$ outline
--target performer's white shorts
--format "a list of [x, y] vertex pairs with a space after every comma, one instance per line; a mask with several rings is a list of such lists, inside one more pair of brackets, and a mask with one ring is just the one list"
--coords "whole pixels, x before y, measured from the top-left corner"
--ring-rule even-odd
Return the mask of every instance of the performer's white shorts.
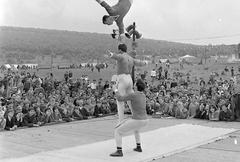
[[120, 87], [119, 88], [120, 83], [122, 86], [121, 87], [127, 90], [128, 89], [130, 88], [131, 90], [133, 88], [133, 84], [132, 79], [130, 74], [119, 74], [121, 75], [117, 75], [117, 82], [116, 82], [118, 86], [119, 89]]

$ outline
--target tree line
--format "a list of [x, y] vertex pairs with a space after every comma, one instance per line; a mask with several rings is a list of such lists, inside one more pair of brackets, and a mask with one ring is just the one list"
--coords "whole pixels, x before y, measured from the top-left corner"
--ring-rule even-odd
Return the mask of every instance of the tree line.
[[[73, 58], [84, 60], [94, 60], [98, 59], [102, 60], [104, 59], [103, 54], [106, 54], [106, 51], [109, 50], [117, 52], [117, 45], [120, 43], [117, 41], [112, 39], [110, 35], [104, 34], [81, 32], [72, 31], [56, 30], [33, 28], [12, 27], [6, 26], [0, 26], [0, 56], [8, 59], [11, 58], [29, 60], [35, 59], [37, 57], [42, 57], [50, 55], [54, 52], [54, 55], [61, 56], [66, 59]], [[138, 39], [139, 47], [137, 50], [139, 55], [143, 55], [160, 56], [163, 58], [175, 57], [182, 56], [188, 54], [193, 55], [199, 57], [206, 57], [207, 52], [207, 56], [216, 55], [225, 55], [230, 54], [236, 52], [236, 45], [202, 46], [190, 44], [179, 43], [166, 41], [162, 40], [158, 40], [148, 39], [143, 38], [139, 40]], [[131, 44], [131, 40], [126, 40], [129, 48]]]

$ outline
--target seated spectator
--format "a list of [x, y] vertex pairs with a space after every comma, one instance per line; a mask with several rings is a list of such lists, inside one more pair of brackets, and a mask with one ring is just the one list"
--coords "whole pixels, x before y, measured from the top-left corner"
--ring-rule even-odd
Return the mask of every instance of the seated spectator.
[[103, 101], [102, 104], [102, 114], [106, 115], [109, 114], [110, 114], [110, 111], [111, 113], [108, 103], [107, 105], [107, 101]]
[[93, 82], [88, 85], [87, 87], [91, 89], [90, 90], [94, 92], [97, 88], [97, 86], [96, 79], [93, 79]]
[[98, 91], [95, 91], [94, 96], [96, 100], [100, 99], [101, 96]]
[[52, 113], [53, 113], [53, 108], [56, 104], [56, 99], [53, 97], [52, 96], [49, 100], [49, 103], [47, 105], [48, 108], [50, 108]]
[[207, 104], [207, 91], [205, 91], [200, 97], [200, 101], [205, 104]]
[[44, 125], [45, 115], [41, 110], [39, 106], [36, 106], [35, 109], [35, 117], [37, 122], [40, 126], [43, 125]]
[[202, 119], [205, 119], [209, 120], [209, 105], [208, 103], [205, 107], [204, 112], [202, 115]]
[[41, 87], [41, 84], [37, 84], [35, 90], [34, 88], [34, 93], [36, 93], [40, 95], [40, 93], [43, 94], [45, 93], [44, 89]]
[[17, 127], [22, 127], [23, 125], [23, 120], [24, 114], [22, 112], [22, 107], [20, 106], [18, 106], [16, 111], [15, 114], [16, 123]]
[[188, 101], [188, 97], [186, 95], [182, 95], [180, 99], [181, 99], [181, 103], [182, 102], [184, 107], [188, 110], [189, 109], [189, 105], [190, 103]]
[[[95, 99], [94, 94], [91, 98], [90, 96], [90, 100], [91, 106], [95, 107], [96, 103], [96, 97]], [[94, 108], [93, 107], [93, 109], [94, 109]]]
[[109, 81], [105, 81], [104, 87], [104, 91], [105, 90], [110, 88]]
[[159, 97], [161, 98], [158, 98], [158, 105], [159, 105], [157, 109], [155, 110], [154, 115], [160, 115], [161, 117], [164, 116], [169, 116], [169, 104], [165, 103], [163, 99], [164, 98]]
[[47, 105], [43, 103], [38, 103], [38, 105], [37, 103], [35, 107], [40, 107], [40, 111], [42, 112], [45, 112], [46, 108], [47, 110]]
[[89, 103], [85, 103], [84, 102], [83, 107], [80, 108], [81, 114], [86, 117], [91, 118], [92, 115], [90, 111], [89, 112], [90, 107]]
[[99, 100], [98, 100], [96, 105], [95, 106], [93, 116], [98, 117], [103, 115], [104, 114], [102, 110], [103, 110], [102, 106], [102, 102]]
[[34, 95], [34, 91], [32, 85], [29, 90], [26, 94], [28, 97], [32, 97]]
[[116, 100], [112, 97], [111, 99], [110, 97], [109, 103], [109, 107], [111, 112], [113, 113], [117, 113], [117, 105]]
[[22, 111], [23, 114], [27, 114], [28, 112], [29, 107], [30, 109], [30, 102], [29, 101], [25, 101], [23, 106]]
[[[105, 91], [103, 91], [102, 96], [100, 99], [100, 101], [106, 101], [108, 98], [108, 93], [105, 89]], [[100, 94], [101, 94], [101, 93], [100, 92]]]
[[[177, 102], [178, 98], [180, 97], [178, 93], [174, 92], [175, 91], [177, 90], [173, 90], [173, 92], [171, 94], [172, 97], [174, 102]], [[175, 88], [176, 88], [176, 87], [175, 86]]]
[[12, 101], [8, 100], [7, 104], [6, 105], [6, 109], [4, 109], [4, 111], [5, 113], [7, 109], [13, 109], [14, 110], [15, 109], [14, 105]]
[[69, 112], [66, 112], [71, 116], [73, 112], [73, 108], [74, 106], [72, 102], [71, 104], [68, 97], [66, 97], [64, 98], [64, 102], [61, 106], [61, 109], [65, 109]]
[[90, 97], [89, 96], [86, 100], [86, 104], [87, 102], [89, 104], [88, 109], [88, 113], [89, 111], [90, 116], [92, 116], [94, 112], [94, 108], [96, 103], [95, 100], [94, 100]]
[[24, 126], [33, 127], [39, 127], [40, 126], [37, 122], [35, 115], [34, 107], [33, 109], [31, 106], [28, 110], [28, 112], [23, 118], [23, 122]]
[[226, 105], [222, 105], [221, 110], [219, 116], [219, 120], [222, 121], [233, 121], [233, 115], [232, 111], [228, 109]]
[[172, 102], [170, 102], [169, 105], [169, 114], [170, 116], [175, 117], [175, 114], [177, 107], [176, 103]]
[[209, 120], [212, 121], [219, 121], [219, 110], [216, 109], [218, 108], [214, 105], [210, 105], [209, 114]]
[[55, 122], [62, 121], [62, 117], [59, 111], [59, 110], [58, 106], [54, 106], [53, 109], [53, 117]]
[[186, 119], [188, 115], [188, 110], [184, 107], [182, 102], [180, 101], [178, 101], [177, 104], [177, 108], [175, 113], [175, 117], [178, 119]]
[[193, 118], [196, 114], [196, 112], [199, 106], [199, 104], [198, 104], [196, 96], [192, 96], [191, 100], [190, 98], [191, 102], [189, 106], [188, 112], [189, 114], [189, 118]]
[[62, 118], [63, 121], [70, 122], [74, 120], [72, 119], [70, 114], [68, 112], [66, 108], [61, 108], [61, 111], [60, 111]]
[[98, 91], [100, 95], [102, 95], [103, 98], [105, 98], [105, 94], [103, 94], [107, 91], [104, 91], [104, 86], [102, 81], [100, 79], [99, 82], [98, 82], [96, 90]]
[[44, 122], [43, 120], [44, 124], [49, 123], [51, 123], [55, 121], [54, 118], [53, 114], [52, 113], [50, 108], [46, 108], [45, 111], [44, 118]]
[[[83, 109], [84, 105], [83, 107], [84, 103], [83, 105], [83, 99], [78, 98], [73, 102], [75, 102], [75, 106], [79, 107], [80, 111], [80, 112], [82, 115], [84, 119], [89, 117], [89, 115], [88, 111], [85, 109]], [[88, 116], [86, 116], [87, 114]]]
[[166, 94], [164, 98], [164, 102], [169, 104], [170, 102], [170, 94]]
[[110, 89], [106, 89], [108, 90], [104, 90], [108, 92], [108, 98], [114, 98], [115, 92]]
[[127, 102], [124, 102], [124, 108], [125, 106], [124, 113], [125, 114], [130, 114], [128, 115], [132, 114], [131, 110]]
[[6, 125], [6, 119], [4, 117], [4, 113], [3, 108], [4, 107], [0, 106], [0, 131], [3, 131]]
[[[74, 110], [72, 116], [72, 118], [77, 120], [83, 120], [83, 119], [87, 119], [87, 117], [84, 116], [84, 117], [82, 115], [80, 111], [80, 108], [77, 106], [74, 107]], [[85, 118], [84, 118], [85, 117]]]
[[169, 112], [170, 116], [175, 117], [176, 110], [178, 106], [177, 105], [178, 99], [177, 98], [173, 98], [172, 102], [169, 104]]
[[205, 115], [205, 108], [206, 104], [205, 104], [202, 102], [201, 102], [198, 109], [196, 111], [196, 115], [193, 117], [199, 119], [203, 119]]
[[147, 114], [152, 115], [155, 110], [154, 109], [153, 110], [151, 106], [151, 102], [149, 98], [146, 98], [146, 110]]
[[158, 95], [160, 95], [164, 97], [165, 97], [166, 93], [165, 88], [164, 86], [159, 87], [164, 90], [160, 90]]
[[23, 90], [27, 93], [31, 86], [31, 79], [30, 78], [26, 78], [26, 82], [25, 80], [23, 87]]
[[7, 109], [6, 116], [6, 123], [5, 130], [9, 130], [12, 131], [17, 129], [16, 120], [16, 118], [14, 116], [14, 110], [13, 109], [9, 109], [8, 111]]
[[221, 98], [217, 104], [217, 105], [220, 109], [222, 106], [223, 105], [227, 104], [226, 103], [225, 99]]
[[160, 105], [158, 101], [158, 98], [156, 97], [152, 97], [154, 98], [150, 98], [149, 102], [150, 100], [150, 110], [154, 111], [153, 112], [153, 113], [157, 111], [158, 109], [159, 111], [160, 106], [159, 108]]

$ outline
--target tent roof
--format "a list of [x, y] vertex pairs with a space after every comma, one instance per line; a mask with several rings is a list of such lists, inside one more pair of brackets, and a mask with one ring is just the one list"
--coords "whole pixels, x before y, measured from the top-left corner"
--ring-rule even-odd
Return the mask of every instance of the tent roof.
[[3, 65], [7, 68], [11, 68], [11, 65], [7, 64]]
[[183, 56], [179, 58], [195, 58], [195, 56], [187, 55]]

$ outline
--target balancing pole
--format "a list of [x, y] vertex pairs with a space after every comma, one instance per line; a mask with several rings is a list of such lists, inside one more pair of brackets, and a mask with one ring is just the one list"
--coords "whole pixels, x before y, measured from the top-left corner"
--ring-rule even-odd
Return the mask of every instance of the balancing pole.
[[[135, 32], [136, 26], [135, 21], [133, 24], [133, 44], [135, 42], [136, 36]], [[132, 79], [134, 85], [135, 82], [135, 66], [133, 66], [132, 69]], [[135, 59], [135, 55], [131, 56]], [[133, 48], [132, 46], [133, 50], [135, 50], [134, 46]]]

